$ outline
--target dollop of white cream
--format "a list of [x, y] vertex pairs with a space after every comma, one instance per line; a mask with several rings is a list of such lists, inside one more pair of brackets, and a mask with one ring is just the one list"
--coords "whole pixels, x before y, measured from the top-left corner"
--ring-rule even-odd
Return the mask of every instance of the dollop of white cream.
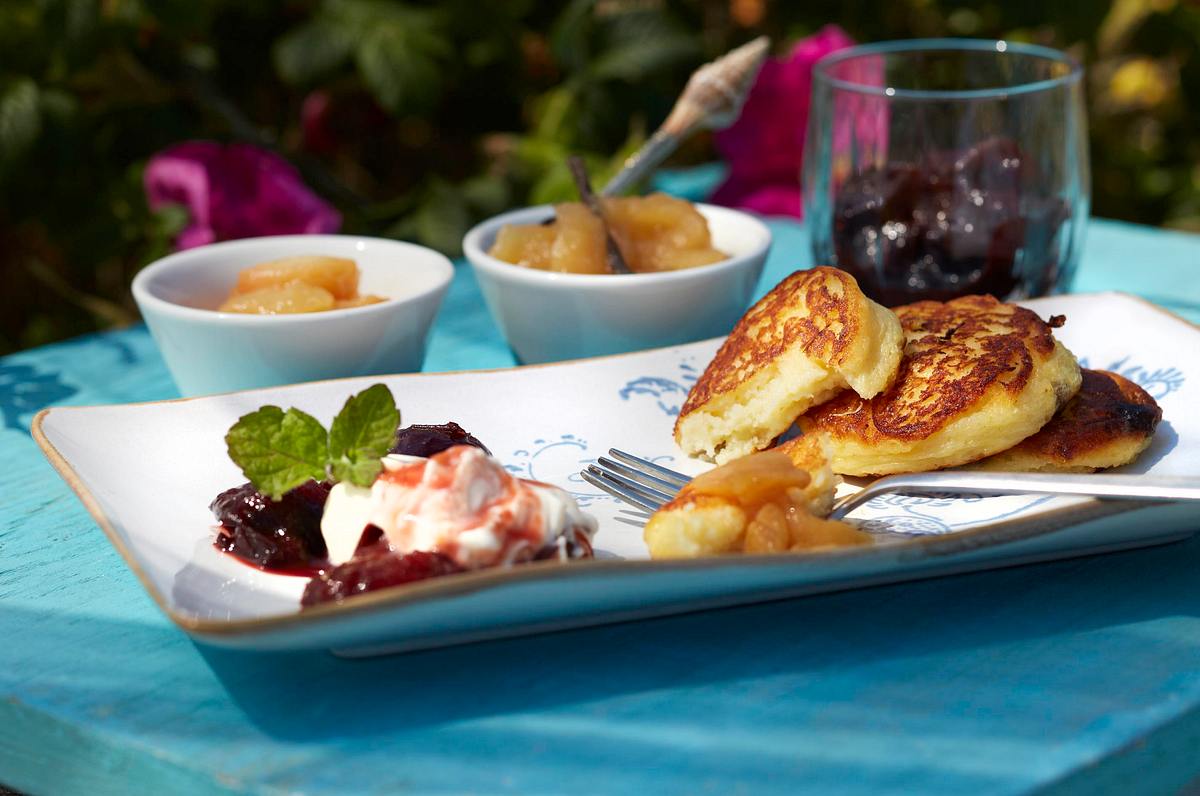
[[[368, 523], [381, 527], [393, 549], [401, 553], [418, 550], [439, 551], [451, 556], [462, 566], [472, 568], [511, 563], [527, 550], [530, 556], [573, 528], [590, 539], [598, 527], [594, 518], [583, 513], [569, 493], [555, 487], [514, 478], [500, 463], [476, 448], [466, 448], [449, 457], [424, 458], [394, 455], [384, 458], [385, 471], [369, 489], [338, 483], [330, 493], [320, 525], [333, 565], [350, 560]], [[423, 468], [417, 483], [403, 483], [388, 476], [419, 463]]]
[[349, 560], [353, 555], [374, 509], [373, 488], [359, 487], [346, 483], [337, 483], [332, 488], [326, 501], [320, 526], [326, 545], [330, 562], [335, 566]]

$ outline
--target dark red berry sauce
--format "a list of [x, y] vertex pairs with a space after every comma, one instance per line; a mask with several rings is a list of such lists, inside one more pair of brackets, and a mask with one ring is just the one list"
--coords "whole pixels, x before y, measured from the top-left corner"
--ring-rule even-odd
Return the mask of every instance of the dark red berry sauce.
[[301, 599], [301, 606], [306, 607], [325, 602], [334, 602], [375, 590], [465, 571], [459, 565], [447, 556], [434, 552], [416, 551], [401, 555], [392, 552], [385, 543], [373, 545], [369, 550], [360, 550], [351, 560], [320, 574], [309, 582]]
[[837, 265], [854, 276], [866, 294], [889, 307], [921, 300], [945, 301], [961, 295], [988, 293], [1000, 299], [1047, 293], [1059, 280], [1059, 230], [1071, 215], [1068, 204], [1056, 195], [1032, 195], [1027, 186], [1039, 184], [1032, 176], [1033, 165], [1012, 140], [996, 138], [961, 152], [932, 154], [918, 164], [892, 163], [851, 175], [836, 194], [833, 223], [833, 242]]
[[221, 492], [209, 506], [220, 525], [214, 546], [256, 567], [282, 573], [310, 575], [327, 565], [327, 550], [320, 528], [320, 521], [330, 487], [326, 484], [311, 481], [285, 494], [277, 501], [270, 500], [248, 483]]
[[467, 445], [479, 448], [490, 455], [490, 452], [484, 444], [456, 423], [450, 422], [440, 425], [414, 425], [399, 429], [396, 442], [389, 453], [416, 456], [427, 458], [457, 445]]

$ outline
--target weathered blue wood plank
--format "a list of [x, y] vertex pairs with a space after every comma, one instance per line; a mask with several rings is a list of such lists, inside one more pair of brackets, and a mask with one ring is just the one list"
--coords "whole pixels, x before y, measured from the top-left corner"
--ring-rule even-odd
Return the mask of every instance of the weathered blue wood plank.
[[[624, 792], [903, 792], [1009, 794], [1044, 788], [1070, 794], [1175, 789], [1200, 774], [1200, 539], [1150, 550], [390, 658], [348, 662], [325, 655], [251, 655], [198, 648], [163, 618], [22, 429], [42, 395], [73, 404], [168, 397], [174, 390], [144, 330], [135, 328], [0, 359], [0, 405], [16, 422], [0, 433], [0, 777], [0, 781], [36, 793]], [[460, 273], [430, 348], [431, 367], [505, 365], [506, 350], [488, 334], [472, 283]], [[1127, 240], [1175, 281], [1182, 263], [1200, 262], [1196, 239], [1096, 224], [1083, 277], [1123, 278]], [[776, 224], [777, 248], [766, 280], [806, 263], [798, 228]], [[1195, 280], [1168, 286], [1181, 301], [1200, 298]]]

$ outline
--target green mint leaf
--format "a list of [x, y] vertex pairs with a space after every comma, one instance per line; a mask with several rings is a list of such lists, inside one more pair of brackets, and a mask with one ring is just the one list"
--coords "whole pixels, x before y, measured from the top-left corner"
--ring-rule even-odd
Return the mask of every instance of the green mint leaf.
[[284, 411], [276, 406], [265, 406], [244, 416], [230, 429], [225, 438], [230, 458], [240, 467], [247, 478], [258, 490], [274, 500], [280, 499], [284, 493], [312, 479], [325, 480], [328, 457], [328, 436], [321, 423], [311, 416], [294, 408]]
[[329, 454], [333, 479], [348, 482], [357, 486], [369, 487], [382, 468], [381, 460], [394, 443], [400, 419], [400, 414], [390, 391], [384, 384], [376, 384], [349, 399], [332, 422], [329, 437]]

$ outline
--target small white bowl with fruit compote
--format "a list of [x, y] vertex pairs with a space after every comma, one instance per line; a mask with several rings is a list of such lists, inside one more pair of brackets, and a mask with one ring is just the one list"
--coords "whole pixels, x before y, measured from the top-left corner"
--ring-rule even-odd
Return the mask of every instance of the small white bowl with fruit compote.
[[[172, 254], [147, 266], [133, 280], [133, 296], [182, 395], [192, 396], [332, 378], [417, 371], [423, 363], [429, 330], [453, 276], [453, 265], [444, 255], [423, 246], [390, 240], [348, 235], [290, 235], [227, 241]], [[335, 273], [303, 261], [334, 260], [344, 267]], [[282, 261], [284, 268], [257, 269], [253, 267]], [[255, 269], [255, 278], [247, 282], [246, 269]]]
[[[684, 243], [645, 270], [633, 273], [598, 273], [595, 239], [578, 246], [581, 236], [565, 229], [559, 238], [550, 241], [551, 224], [590, 223], [580, 205], [570, 205], [565, 217], [550, 204], [505, 213], [480, 224], [467, 233], [463, 245], [489, 309], [518, 359], [527, 364], [604, 355], [685, 343], [727, 334], [749, 305], [771, 246], [771, 232], [757, 217], [740, 211], [653, 195], [645, 209], [649, 218], [632, 219], [620, 204], [607, 205], [621, 252], [633, 261], [643, 254], [643, 263], [632, 262], [635, 271], [656, 256], [657, 241], [636, 237], [647, 230], [659, 240], [678, 239]], [[590, 245], [593, 273], [564, 272], [554, 259]], [[670, 220], [676, 213], [682, 217], [676, 225]], [[528, 253], [527, 264], [515, 264]]]

